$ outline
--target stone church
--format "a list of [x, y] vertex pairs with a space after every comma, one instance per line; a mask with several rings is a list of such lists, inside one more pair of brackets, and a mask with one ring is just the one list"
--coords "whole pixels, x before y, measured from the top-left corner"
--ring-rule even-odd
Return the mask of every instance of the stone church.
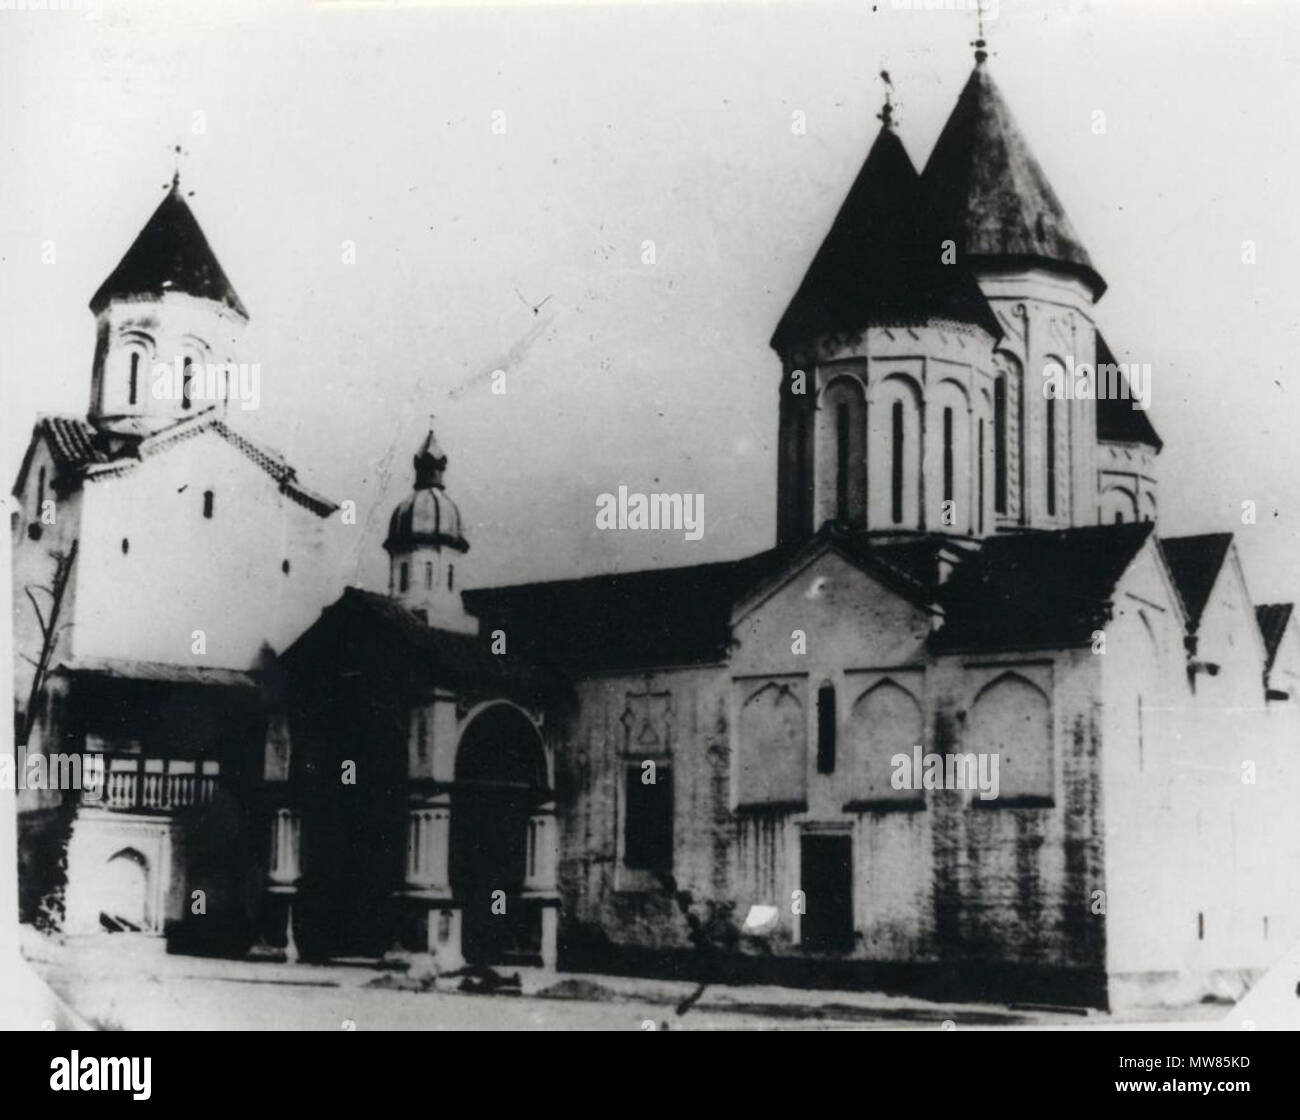
[[[775, 546], [733, 561], [473, 590], [473, 549], [449, 486], [451, 458], [431, 432], [413, 454], [411, 490], [388, 519], [386, 590], [300, 586], [337, 510], [278, 456], [239, 434], [231, 404], [139, 399], [136, 354], [236, 358], [244, 309], [175, 188], [91, 304], [99, 325], [88, 416], [40, 419], [17, 483], [15, 606], [22, 648], [40, 668], [19, 692], [28, 748], [104, 755], [107, 787], [98, 796], [28, 793], [24, 836], [31, 877], [66, 852], [65, 926], [140, 929], [237, 952], [256, 940], [320, 959], [428, 951], [444, 970], [470, 962], [904, 990], [944, 996], [1033, 998], [1102, 1007], [1239, 992], [1299, 937], [1300, 637], [1291, 605], [1252, 602], [1230, 533], [1161, 538], [1155, 464], [1163, 444], [1095, 320], [1105, 285], [993, 81], [983, 50], [921, 173], [894, 129], [891, 110], [772, 337], [778, 427]], [[1045, 393], [1045, 369], [1107, 368], [1111, 392]], [[177, 568], [169, 551], [176, 534], [221, 533], [210, 570]], [[51, 629], [22, 592], [34, 582], [58, 589], [66, 628]], [[253, 522], [221, 521], [227, 502], [253, 511]], [[994, 773], [993, 787], [953, 779]]]

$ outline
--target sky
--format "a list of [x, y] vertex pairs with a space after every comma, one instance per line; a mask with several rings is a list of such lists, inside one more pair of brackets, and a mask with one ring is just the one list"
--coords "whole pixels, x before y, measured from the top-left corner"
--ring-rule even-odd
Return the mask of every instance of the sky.
[[[411, 487], [410, 460], [433, 412], [472, 548], [461, 577], [477, 586], [732, 558], [774, 543], [778, 362], [767, 341], [877, 133], [883, 68], [893, 76], [904, 144], [920, 168], [973, 65], [974, 13], [885, 2], [447, 6], [256, 0], [102, 0], [102, 11], [0, 11], [0, 440], [12, 479], [38, 412], [85, 413], [95, 332], [87, 302], [162, 197], [180, 143], [183, 186], [215, 252], [251, 315], [244, 360], [261, 364], [261, 408], [239, 417], [251, 433], [287, 454], [307, 483], [362, 512], [337, 556], [338, 582], [383, 588], [386, 516]], [[1001, 0], [986, 26], [992, 73], [1109, 289], [1096, 315], [1119, 359], [1152, 364], [1152, 418], [1166, 445], [1159, 464], [1162, 533], [1235, 531], [1256, 601], [1300, 595], [1300, 383], [1288, 375], [1300, 345], [1300, 155], [1293, 117], [1300, 63], [1300, 3]], [[596, 496], [619, 488], [705, 494], [705, 534], [597, 532]], [[1257, 524], [1242, 524], [1242, 502], [1257, 503]], [[491, 392], [495, 369], [506, 370], [505, 394]]]

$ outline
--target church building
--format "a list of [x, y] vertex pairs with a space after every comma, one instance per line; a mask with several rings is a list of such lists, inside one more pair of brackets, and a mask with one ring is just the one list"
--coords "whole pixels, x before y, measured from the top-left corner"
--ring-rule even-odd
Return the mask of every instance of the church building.
[[[921, 172], [884, 108], [879, 133], [771, 339], [777, 427], [774, 546], [731, 561], [472, 590], [474, 550], [455, 501], [454, 458], [431, 431], [413, 454], [411, 488], [388, 519], [389, 585], [312, 598], [295, 584], [335, 506], [304, 488], [284, 461], [235, 433], [231, 408], [137, 403], [133, 353], [233, 354], [245, 313], [175, 190], [91, 305], [100, 322], [89, 416], [41, 419], [16, 487], [25, 515], [15, 531], [24, 584], [75, 549], [62, 609], [72, 621], [34, 695], [34, 738], [108, 758], [108, 797], [74, 809], [68, 851], [67, 920], [125, 913], [149, 929], [182, 917], [177, 901], [208, 873], [206, 836], [227, 835], [224, 894], [240, 895], [247, 936], [318, 959], [428, 952], [444, 971], [470, 963], [906, 990], [947, 998], [1022, 998], [1099, 1007], [1237, 994], [1300, 936], [1300, 636], [1291, 605], [1252, 602], [1231, 534], [1160, 537], [1156, 464], [1163, 443], [1096, 321], [1105, 285], [992, 79], [984, 49]], [[173, 525], [205, 533], [223, 513], [226, 487], [278, 528], [226, 525], [219, 572], [171, 571], [162, 541]], [[88, 875], [119, 859], [171, 862], [142, 904], [106, 911], [72, 864], [95, 840]], [[1089, 392], [1047, 393], [1047, 369], [1107, 369]], [[196, 612], [211, 618], [207, 660], [189, 653]], [[280, 638], [290, 596], [314, 616]], [[226, 807], [213, 827], [187, 797]], [[61, 512], [48, 532], [38, 516], [48, 494]], [[112, 516], [91, 512], [113, 488]], [[232, 602], [230, 570], [246, 574]]]

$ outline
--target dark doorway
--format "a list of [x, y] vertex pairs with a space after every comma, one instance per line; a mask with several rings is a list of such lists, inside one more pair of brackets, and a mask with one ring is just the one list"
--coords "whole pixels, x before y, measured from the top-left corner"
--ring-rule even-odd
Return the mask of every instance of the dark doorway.
[[457, 754], [451, 825], [451, 882], [455, 896], [462, 905], [462, 952], [471, 964], [496, 964], [540, 960], [540, 911], [521, 896], [525, 879], [529, 814], [545, 795], [546, 771], [541, 741], [535, 728], [519, 710], [500, 704], [485, 710], [465, 730]]
[[854, 942], [852, 888], [852, 838], [847, 835], [803, 835], [801, 842], [801, 874], [800, 889], [804, 891], [806, 909], [801, 921], [801, 943], [804, 948], [817, 951], [840, 952], [851, 950]]

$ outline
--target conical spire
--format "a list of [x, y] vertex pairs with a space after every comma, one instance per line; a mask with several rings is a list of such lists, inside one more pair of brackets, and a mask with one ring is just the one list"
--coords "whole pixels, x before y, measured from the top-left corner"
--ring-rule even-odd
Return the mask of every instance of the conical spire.
[[976, 65], [923, 171], [923, 180], [958, 246], [974, 264], [987, 263], [1016, 267], [1040, 265], [1064, 269], [1084, 279], [1097, 299], [1106, 289], [1044, 174], [989, 73], [983, 36], [977, 43]]
[[89, 305], [96, 314], [114, 297], [160, 296], [166, 291], [177, 291], [222, 303], [246, 319], [247, 313], [211, 249], [192, 212], [181, 196], [178, 171], [169, 190], [117, 266], [96, 292]]
[[892, 105], [881, 113], [882, 127], [837, 216], [773, 336], [772, 345], [779, 353], [824, 333], [859, 331], [870, 325], [919, 325], [937, 317], [981, 325], [996, 337], [1003, 333], [971, 273], [960, 263], [944, 263], [944, 233], [914, 167], [892, 125]]

